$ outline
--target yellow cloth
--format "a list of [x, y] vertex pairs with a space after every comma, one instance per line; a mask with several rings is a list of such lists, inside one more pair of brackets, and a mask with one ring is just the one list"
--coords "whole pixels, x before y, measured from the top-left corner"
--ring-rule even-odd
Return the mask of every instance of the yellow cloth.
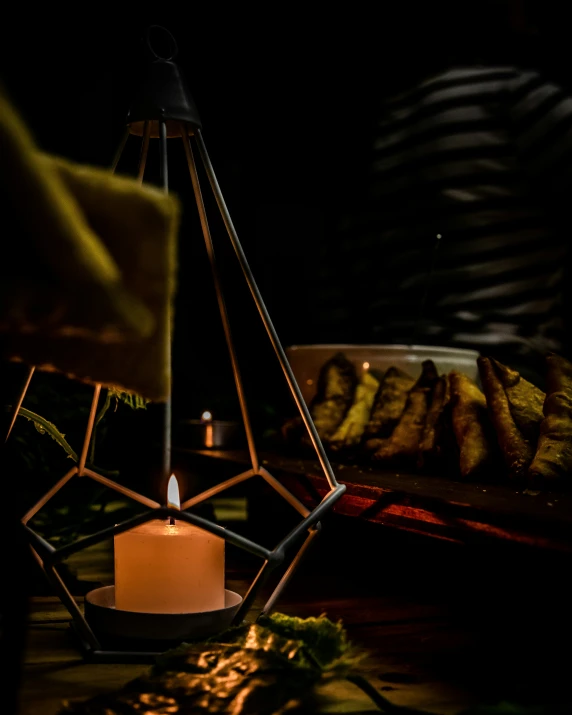
[[169, 323], [175, 286], [176, 244], [180, 214], [179, 202], [174, 197], [125, 177], [113, 176], [109, 171], [79, 165], [40, 153], [15, 109], [0, 92], [0, 206], [4, 221], [3, 256], [0, 260], [0, 348], [4, 358], [22, 361], [42, 369], [60, 371], [76, 379], [135, 392], [152, 400], [164, 400], [170, 391]]

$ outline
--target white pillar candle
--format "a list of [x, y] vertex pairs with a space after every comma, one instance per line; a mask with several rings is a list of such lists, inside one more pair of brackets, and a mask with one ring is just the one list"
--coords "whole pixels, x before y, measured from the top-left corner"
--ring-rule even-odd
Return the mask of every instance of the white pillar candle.
[[121, 610], [152, 613], [188, 613], [221, 609], [225, 604], [225, 540], [195, 526], [176, 519], [174, 524], [160, 520], [155, 520], [115, 536], [115, 607]]

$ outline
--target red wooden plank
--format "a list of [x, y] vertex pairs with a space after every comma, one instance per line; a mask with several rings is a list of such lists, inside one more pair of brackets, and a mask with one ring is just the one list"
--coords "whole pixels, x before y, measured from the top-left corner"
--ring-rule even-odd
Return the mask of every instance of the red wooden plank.
[[[442, 539], [465, 542], [502, 541], [537, 547], [572, 551], [572, 493], [529, 492], [512, 484], [476, 484], [459, 482], [441, 477], [366, 469], [362, 467], [333, 464], [337, 479], [347, 487], [346, 493], [333, 509], [337, 513]], [[261, 453], [264, 467], [283, 482], [305, 505], [312, 506], [328, 492], [328, 484], [317, 461], [289, 457], [274, 453]], [[240, 471], [248, 461], [248, 455], [242, 451], [187, 450], [178, 448], [177, 453], [189, 459], [196, 465], [204, 464], [212, 475], [214, 468]]]

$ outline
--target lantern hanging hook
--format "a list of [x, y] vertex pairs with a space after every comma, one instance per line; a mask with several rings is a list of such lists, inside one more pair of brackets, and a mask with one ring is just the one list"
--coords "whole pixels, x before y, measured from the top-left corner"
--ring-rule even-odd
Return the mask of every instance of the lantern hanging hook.
[[[171, 32], [162, 26], [158, 25], [150, 25], [146, 32], [145, 41], [147, 48], [156, 60], [170, 61], [174, 59], [178, 52], [178, 46], [176, 41]], [[165, 57], [160, 50], [155, 49], [152, 42], [152, 34], [155, 34], [155, 42], [157, 42], [158, 31], [162, 35], [160, 42], [165, 45], [163, 49], [167, 49]]]

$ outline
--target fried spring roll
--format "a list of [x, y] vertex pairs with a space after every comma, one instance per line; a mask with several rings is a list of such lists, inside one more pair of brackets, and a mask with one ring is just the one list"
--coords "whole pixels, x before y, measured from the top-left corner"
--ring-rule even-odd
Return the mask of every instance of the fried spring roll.
[[546, 357], [547, 373], [546, 381], [548, 394], [559, 392], [563, 392], [572, 396], [572, 363], [563, 357], [550, 352]]
[[544, 418], [540, 427], [540, 434], [536, 452], [529, 471], [529, 478], [532, 483], [554, 482], [565, 477], [572, 478], [572, 363], [557, 355], [551, 354], [546, 357], [547, 369], [547, 395], [544, 405]]
[[493, 463], [494, 448], [492, 443], [490, 426], [485, 395], [481, 391], [475, 382], [466, 375], [457, 371], [451, 371], [448, 376], [451, 396], [451, 421], [459, 453], [459, 465], [460, 477], [468, 479], [473, 478], [483, 474]]
[[568, 395], [572, 395], [572, 363], [561, 356], [550, 352], [546, 357], [546, 365], [547, 369], [546, 382], [547, 389], [549, 393], [558, 392], [564, 392]]
[[419, 447], [422, 438], [432, 394], [438, 375], [434, 363], [429, 360], [423, 363], [422, 373], [409, 392], [403, 412], [390, 437], [383, 440], [371, 457], [374, 462], [384, 461], [398, 464], [415, 465], [418, 459]]
[[352, 448], [358, 446], [362, 438], [372, 410], [374, 399], [379, 389], [381, 382], [380, 376], [373, 371], [365, 370], [356, 388], [354, 401], [342, 422], [338, 427], [335, 432], [329, 439], [330, 446], [335, 450]]
[[496, 438], [504, 459], [510, 478], [521, 478], [525, 475], [534, 455], [533, 447], [517, 426], [510, 407], [508, 396], [491, 359], [484, 357], [479, 357], [477, 361], [490, 419], [496, 433]]
[[406, 406], [401, 418], [390, 437], [383, 440], [372, 456], [372, 461], [381, 462], [385, 461], [393, 463], [415, 464], [417, 460], [419, 445], [423, 432], [430, 397], [428, 388], [420, 388], [409, 393]]
[[343, 353], [337, 353], [323, 365], [319, 376], [316, 395], [310, 406], [310, 412], [320, 438], [324, 441], [328, 440], [334, 433], [343, 420], [353, 401], [357, 383], [357, 375], [355, 367], [346, 357]]
[[429, 465], [437, 460], [440, 454], [442, 446], [442, 434], [445, 427], [445, 413], [450, 401], [450, 389], [448, 376], [444, 375], [439, 377], [436, 382], [426, 420], [419, 448], [419, 457], [418, 466], [421, 468]]
[[404, 410], [409, 391], [415, 383], [415, 379], [402, 370], [396, 367], [389, 367], [385, 374], [380, 388], [375, 398], [369, 421], [364, 432], [364, 440], [388, 437], [396, 426]]
[[521, 376], [518, 371], [514, 370], [491, 358], [491, 362], [503, 387], [507, 396], [512, 416], [518, 428], [527, 439], [535, 443], [538, 438], [540, 426], [543, 416], [543, 406], [546, 396], [544, 392]]

